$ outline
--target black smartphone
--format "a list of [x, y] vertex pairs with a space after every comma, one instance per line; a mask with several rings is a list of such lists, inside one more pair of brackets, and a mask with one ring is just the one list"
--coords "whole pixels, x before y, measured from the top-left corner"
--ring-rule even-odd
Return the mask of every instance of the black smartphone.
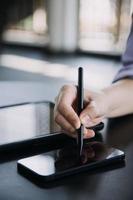
[[90, 141], [88, 143], [86, 139], [84, 144], [82, 153], [80, 157], [79, 156], [76, 144], [67, 145], [66, 147], [62, 148], [42, 154], [22, 159], [17, 162], [18, 172], [27, 177], [37, 182], [43, 183], [55, 180], [63, 177], [66, 176], [79, 173], [85, 171], [90, 170], [108, 165], [110, 164], [117, 163], [124, 160], [125, 156], [123, 151], [113, 148], [110, 147], [102, 142], [98, 141]]
[[28, 145], [33, 144], [36, 140], [38, 144], [41, 142], [43, 143], [43, 138], [46, 138], [45, 139], [50, 135], [58, 130], [54, 123], [53, 114], [54, 103], [45, 101], [43, 102], [33, 102], [15, 105], [11, 105], [7, 107], [0, 107], [0, 151], [6, 150], [10, 150], [13, 148], [19, 148], [22, 144], [22, 146], [27, 144]]

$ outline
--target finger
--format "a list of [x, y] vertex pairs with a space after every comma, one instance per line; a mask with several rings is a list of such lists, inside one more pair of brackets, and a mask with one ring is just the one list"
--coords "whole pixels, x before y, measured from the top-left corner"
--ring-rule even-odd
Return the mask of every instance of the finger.
[[94, 101], [92, 102], [87, 106], [86, 107], [81, 113], [80, 116], [81, 123], [83, 123], [86, 127], [90, 127], [95, 125], [99, 123], [101, 120], [102, 122], [103, 116], [100, 116], [100, 114], [99, 110], [96, 105]]
[[[84, 119], [83, 121], [82, 119], [82, 122], [86, 128], [93, 127], [100, 123], [101, 121], [102, 123], [103, 117], [99, 117], [94, 119], [90, 119], [89, 115], [88, 117], [87, 115]], [[89, 118], [89, 119], [88, 120], [88, 118]]]
[[62, 129], [63, 132], [67, 135], [73, 138], [76, 138], [77, 137], [76, 130], [75, 132], [71, 132], [71, 133], [66, 131]]
[[97, 117], [101, 117], [98, 115], [100, 115], [99, 110], [97, 107], [96, 103], [94, 102], [96, 101], [91, 101], [85, 108], [81, 113], [80, 116], [82, 118], [87, 115], [89, 115], [90, 118], [93, 119]]
[[55, 120], [58, 125], [60, 125], [62, 129], [71, 134], [71, 133], [75, 132], [74, 126], [73, 128], [72, 125], [69, 123], [68, 122], [61, 114], [57, 112], [55, 115]]
[[58, 110], [60, 113], [66, 120], [67, 121], [76, 129], [78, 129], [79, 128], [81, 123], [80, 124], [80, 120], [77, 114], [72, 107], [64, 103], [61, 103], [63, 104], [59, 106]]
[[[83, 138], [86, 139], [87, 139], [91, 138], [95, 136], [95, 132], [93, 130], [89, 129], [84, 129], [84, 133], [82, 134], [84, 134]], [[77, 134], [79, 134], [75, 131], [70, 133], [70, 132], [65, 131], [65, 134], [74, 138], [77, 138]]]
[[75, 102], [77, 94], [77, 90], [75, 86], [64, 86], [63, 89], [61, 89], [62, 92], [60, 94], [57, 100], [57, 102], [55, 106], [56, 108], [54, 109], [59, 110], [57, 111], [61, 113], [60, 114], [64, 116], [64, 117], [71, 125], [77, 129], [80, 127], [80, 122], [79, 118], [77, 114], [73, 108], [73, 106], [72, 108], [74, 102]]
[[85, 127], [84, 134], [84, 138], [86, 139], [91, 138], [95, 136], [95, 132], [93, 130], [89, 129], [86, 129]]

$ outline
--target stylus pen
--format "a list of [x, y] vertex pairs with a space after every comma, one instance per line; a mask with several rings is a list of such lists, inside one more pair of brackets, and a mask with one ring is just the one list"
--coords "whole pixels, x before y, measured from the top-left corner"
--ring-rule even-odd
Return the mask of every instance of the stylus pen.
[[[84, 97], [83, 90], [83, 69], [84, 68], [80, 67], [78, 69], [78, 84], [77, 95], [78, 103], [77, 107], [77, 111], [78, 117], [83, 109], [83, 101]], [[80, 127], [77, 131], [78, 135], [77, 136], [77, 141], [79, 153], [80, 156], [82, 154], [83, 142], [83, 134], [84, 128], [82, 124], [81, 125]]]

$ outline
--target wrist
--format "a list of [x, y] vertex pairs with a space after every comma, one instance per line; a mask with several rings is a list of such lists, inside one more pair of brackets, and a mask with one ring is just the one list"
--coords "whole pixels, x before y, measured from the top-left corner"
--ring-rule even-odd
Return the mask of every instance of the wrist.
[[104, 115], [107, 119], [109, 117], [113, 109], [112, 104], [112, 98], [110, 96], [110, 88], [105, 88], [101, 90], [102, 94], [102, 102], [104, 109]]

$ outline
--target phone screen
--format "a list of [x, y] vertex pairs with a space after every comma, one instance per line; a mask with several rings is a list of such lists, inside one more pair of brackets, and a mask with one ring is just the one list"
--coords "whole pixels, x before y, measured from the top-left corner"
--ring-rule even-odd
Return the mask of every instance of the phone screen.
[[0, 145], [26, 140], [49, 133], [54, 130], [53, 124], [53, 104], [48, 102], [41, 102], [39, 103], [29, 103], [21, 105], [14, 106], [2, 108], [0, 108]]
[[82, 154], [80, 158], [79, 157], [77, 153], [77, 146], [75, 145], [68, 146], [61, 149], [60, 149], [43, 154], [38, 155], [19, 160], [18, 163], [20, 170], [25, 171], [25, 170], [29, 171], [34, 174], [37, 174], [41, 176], [48, 177], [53, 179], [56, 177], [57, 179], [60, 174], [69, 174], [73, 172], [77, 172], [75, 171], [80, 172], [82, 168], [84, 170], [87, 166], [87, 168], [93, 165], [93, 166], [99, 164], [97, 163], [102, 163], [106, 161], [111, 161], [109, 162], [119, 159], [117, 158], [122, 159], [124, 158], [124, 152], [120, 151], [120, 150], [109, 147], [105, 144], [102, 142], [97, 141], [93, 141], [85, 144], [83, 148]]

